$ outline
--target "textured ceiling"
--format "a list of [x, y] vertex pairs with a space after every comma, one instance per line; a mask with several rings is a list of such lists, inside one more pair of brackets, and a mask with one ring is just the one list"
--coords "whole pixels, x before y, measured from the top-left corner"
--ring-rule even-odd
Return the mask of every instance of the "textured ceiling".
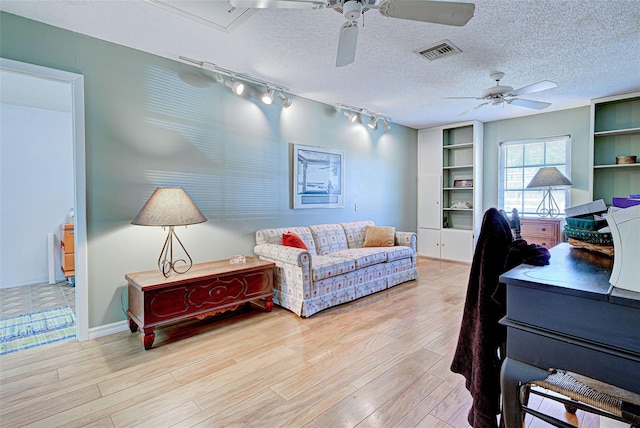
[[[452, 96], [479, 96], [483, 90], [495, 84], [489, 77], [493, 70], [507, 73], [500, 84], [518, 88], [543, 80], [554, 80], [560, 87], [521, 97], [553, 103], [544, 112], [588, 105], [592, 98], [640, 90], [640, 0], [476, 0], [475, 15], [465, 27], [454, 27], [382, 17], [376, 9], [366, 12], [360, 29], [355, 63], [336, 69], [335, 60], [340, 25], [346, 20], [334, 10], [271, 9], [233, 12], [244, 16], [229, 20], [219, 28], [207, 23], [226, 2], [206, 0], [190, 2], [205, 12], [189, 17], [158, 6], [158, 1], [128, 0], [1, 0], [0, 10], [175, 60], [182, 55], [286, 86], [295, 95], [330, 104], [341, 103], [374, 111], [391, 117], [394, 122], [414, 128], [420, 128], [472, 119], [491, 121], [541, 112], [513, 105], [483, 107], [463, 116], [457, 115], [483, 101], [470, 99], [458, 100], [443, 99]], [[447, 38], [463, 52], [431, 62], [413, 52]], [[182, 0], [165, 1], [179, 5]]]

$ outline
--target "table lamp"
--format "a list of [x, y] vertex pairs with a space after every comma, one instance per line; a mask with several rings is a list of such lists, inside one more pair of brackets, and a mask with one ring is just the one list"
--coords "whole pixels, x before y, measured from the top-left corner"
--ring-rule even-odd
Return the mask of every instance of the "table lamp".
[[[158, 187], [153, 193], [131, 223], [135, 225], [154, 226], [168, 227], [169, 231], [158, 260], [158, 266], [163, 275], [168, 278], [172, 271], [180, 274], [188, 271], [193, 263], [190, 256], [174, 231], [174, 226], [189, 225], [205, 222], [207, 219], [182, 187]], [[173, 259], [173, 243], [174, 237], [188, 258], [188, 262], [184, 259]], [[180, 263], [185, 265], [175, 266]]]
[[527, 188], [545, 188], [543, 198], [536, 211], [540, 217], [557, 217], [560, 213], [559, 207], [552, 195], [552, 191], [554, 187], [565, 186], [570, 186], [574, 184], [555, 167], [544, 167], [539, 169], [531, 181], [527, 186]]

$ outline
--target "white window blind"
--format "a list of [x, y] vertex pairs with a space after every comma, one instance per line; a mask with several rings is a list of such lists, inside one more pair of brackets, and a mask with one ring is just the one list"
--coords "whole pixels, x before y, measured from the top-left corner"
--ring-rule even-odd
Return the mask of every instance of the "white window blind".
[[[571, 143], [571, 137], [567, 135], [553, 137], [504, 142], [500, 144], [499, 157], [499, 207], [509, 213], [515, 207], [521, 216], [536, 216], [536, 210], [543, 197], [544, 189], [526, 189], [528, 184], [540, 168], [551, 166], [555, 167], [568, 178], [571, 179], [570, 163]], [[570, 191], [568, 187], [554, 189], [552, 193], [560, 209], [563, 214], [565, 207], [570, 206]]]

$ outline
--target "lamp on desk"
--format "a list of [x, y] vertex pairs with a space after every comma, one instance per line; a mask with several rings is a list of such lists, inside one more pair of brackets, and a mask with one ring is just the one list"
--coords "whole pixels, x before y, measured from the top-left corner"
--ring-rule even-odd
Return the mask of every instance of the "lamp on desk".
[[[168, 278], [172, 271], [178, 273], [185, 273], [190, 269], [193, 263], [190, 256], [174, 231], [174, 226], [184, 226], [206, 222], [207, 219], [182, 187], [158, 187], [151, 196], [131, 223], [135, 225], [154, 226], [168, 227], [169, 231], [158, 260], [158, 266], [163, 275]], [[174, 260], [173, 251], [173, 243], [174, 237], [186, 255], [188, 261], [182, 258]], [[185, 264], [179, 266], [176, 264]]]
[[552, 191], [555, 187], [564, 186], [570, 186], [574, 184], [555, 167], [544, 167], [539, 169], [531, 181], [527, 186], [527, 188], [544, 188], [544, 193], [543, 198], [536, 211], [539, 216], [544, 217], [557, 217], [560, 213], [559, 207], [552, 195]]

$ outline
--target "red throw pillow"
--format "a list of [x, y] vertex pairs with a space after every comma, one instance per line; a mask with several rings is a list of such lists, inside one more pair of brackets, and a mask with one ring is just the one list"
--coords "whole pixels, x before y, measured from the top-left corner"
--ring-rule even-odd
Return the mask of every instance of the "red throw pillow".
[[307, 246], [305, 244], [301, 238], [296, 234], [292, 232], [286, 232], [288, 233], [283, 233], [282, 238], [282, 242], [284, 246], [288, 246], [308, 250]]

